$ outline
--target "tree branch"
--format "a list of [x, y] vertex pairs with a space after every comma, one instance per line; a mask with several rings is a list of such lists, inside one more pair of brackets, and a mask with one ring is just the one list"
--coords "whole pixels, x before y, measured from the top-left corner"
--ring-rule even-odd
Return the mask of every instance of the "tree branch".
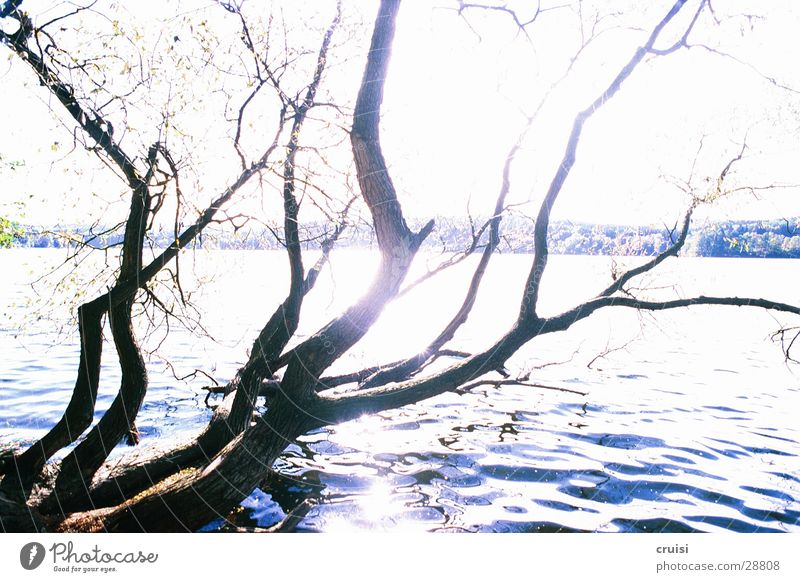
[[693, 207], [687, 211], [684, 217], [682, 227], [677, 240], [664, 251], [645, 263], [622, 274], [609, 286], [597, 296], [609, 296], [624, 289], [624, 287], [629, 281], [637, 276], [649, 271], [656, 267], [665, 260], [670, 257], [677, 256], [680, 250], [684, 245], [687, 238], [690, 226]]
[[534, 229], [534, 259], [526, 284], [524, 294], [521, 302], [519, 318], [523, 320], [537, 319], [536, 310], [541, 280], [547, 264], [548, 256], [547, 237], [551, 211], [566, 181], [575, 162], [578, 147], [585, 123], [598, 110], [619, 91], [622, 85], [647, 54], [651, 53], [654, 44], [667, 24], [680, 12], [687, 0], [678, 0], [655, 27], [644, 45], [638, 48], [604, 91], [585, 109], [576, 115], [564, 154], [539, 210]]

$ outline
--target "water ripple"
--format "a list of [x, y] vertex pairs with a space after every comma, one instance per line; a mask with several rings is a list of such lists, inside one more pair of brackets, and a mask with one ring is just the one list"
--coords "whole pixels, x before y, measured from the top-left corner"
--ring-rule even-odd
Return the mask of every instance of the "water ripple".
[[[590, 348], [595, 355], [608, 345], [619, 345], [640, 331], [641, 321], [617, 313], [594, 317], [559, 338], [540, 338], [508, 364], [533, 371], [542, 384], [568, 386], [588, 393], [586, 397], [522, 387], [482, 388], [465, 395], [446, 394], [425, 403], [319, 430], [290, 445], [275, 465], [276, 472], [244, 502], [239, 518], [268, 527], [308, 497], [318, 501], [299, 527], [306, 532], [363, 529], [430, 531], [557, 532], [676, 532], [719, 531], [800, 533], [800, 432], [796, 420], [800, 386], [777, 349], [752, 338], [768, 336], [775, 322], [763, 313], [737, 312], [739, 320], [693, 311], [659, 315], [659, 326], [648, 328], [647, 339], [608, 355], [589, 370], [583, 361], [543, 368], [540, 364], [568, 360], [576, 346], [600, 338], [603, 342]], [[61, 338], [36, 323], [22, 338], [10, 324], [0, 329], [0, 445], [37, 439], [60, 418], [74, 385], [78, 348], [74, 337]], [[248, 283], [208, 293], [212, 300], [228, 306], [226, 310], [208, 309], [209, 325], [222, 338], [220, 344], [204, 344], [188, 334], [174, 333], [162, 349], [180, 371], [211, 370], [220, 382], [231, 377], [258, 325], [247, 311], [253, 303], [235, 293], [252, 292], [261, 304], [281, 300], [275, 282]], [[137, 422], [144, 442], [194, 433], [211, 415], [202, 403], [204, 378], [188, 383], [176, 382], [167, 366], [155, 358], [150, 363], [151, 388]], [[97, 409], [98, 415], [107, 408], [119, 388], [119, 371], [104, 364]], [[786, 278], [778, 263], [734, 262], [713, 263], [717, 269], [772, 269], [781, 289]], [[495, 335], [501, 319], [493, 316], [464, 333], [477, 345]], [[363, 348], [378, 350], [377, 364], [396, 354], [396, 332], [384, 342], [374, 341]], [[240, 259], [262, 265], [267, 254], [226, 255], [226, 265]], [[345, 372], [363, 365], [358, 354], [345, 362]], [[318, 314], [329, 318], [330, 304], [322, 302]], [[510, 263], [526, 257], [497, 257]], [[237, 268], [234, 273], [254, 273], [253, 269]], [[17, 292], [7, 283], [0, 293]], [[764, 277], [746, 277], [755, 284]], [[445, 292], [440, 305], [450, 304]], [[486, 278], [503, 283], [503, 276]]]

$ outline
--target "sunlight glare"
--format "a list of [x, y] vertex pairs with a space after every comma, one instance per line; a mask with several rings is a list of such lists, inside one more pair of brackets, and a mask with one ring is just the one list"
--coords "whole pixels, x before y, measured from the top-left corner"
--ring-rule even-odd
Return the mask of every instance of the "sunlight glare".
[[358, 503], [366, 519], [371, 522], [378, 523], [384, 521], [384, 518], [391, 518], [402, 509], [402, 505], [394, 502], [392, 497], [393, 489], [381, 480], [377, 480], [370, 488], [360, 499]]

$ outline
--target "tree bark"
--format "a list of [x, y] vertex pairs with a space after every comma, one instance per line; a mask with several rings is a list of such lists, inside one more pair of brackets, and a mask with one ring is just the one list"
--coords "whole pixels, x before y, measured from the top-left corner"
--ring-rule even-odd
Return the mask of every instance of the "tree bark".
[[78, 312], [80, 347], [78, 374], [69, 402], [62, 417], [48, 433], [18, 456], [11, 459], [0, 489], [0, 493], [5, 494], [15, 499], [26, 498], [35, 480], [48, 460], [60, 449], [75, 441], [91, 424], [98, 390], [102, 350], [102, 324], [105, 308], [101, 301], [94, 300], [79, 307]]
[[[78, 309], [80, 353], [78, 374], [70, 401], [60, 421], [43, 437], [6, 465], [8, 469], [0, 487], [0, 491], [17, 499], [27, 497], [46, 462], [58, 451], [76, 441], [92, 422], [97, 395], [102, 351], [102, 318], [109, 310], [116, 311], [116, 320], [130, 319], [130, 305], [136, 293], [211, 223], [217, 213], [249, 179], [266, 168], [268, 159], [277, 146], [277, 141], [283, 126], [283, 119], [271, 145], [256, 162], [243, 169], [237, 178], [201, 214], [195, 222], [186, 229], [159, 255], [143, 268], [141, 258], [141, 246], [130, 242], [143, 237], [148, 204], [147, 177], [142, 177], [135, 164], [114, 139], [109, 130], [110, 126], [98, 115], [83, 108], [75, 97], [72, 87], [61, 79], [46, 63], [43, 56], [36, 53], [28, 46], [29, 37], [38, 33], [27, 16], [17, 11], [11, 15], [20, 22], [20, 30], [12, 36], [0, 30], [0, 39], [31, 67], [42, 83], [58, 100], [86, 134], [94, 139], [111, 162], [119, 168], [133, 192], [130, 215], [126, 225], [123, 267], [113, 288]], [[139, 369], [130, 376], [129, 386], [143, 376], [136, 356], [128, 358], [128, 370]], [[123, 409], [135, 404], [139, 397], [127, 397], [128, 405], [119, 404], [114, 410], [124, 413]], [[156, 150], [150, 149], [148, 175], [154, 168]], [[114, 438], [104, 438], [105, 445]], [[146, 371], [143, 382], [146, 389]], [[130, 423], [126, 429], [133, 430]]]
[[[260, 482], [276, 457], [299, 435], [320, 425], [313, 412], [317, 396], [314, 387], [321, 373], [334, 361], [361, 338], [376, 320], [388, 300], [396, 294], [421, 243], [434, 226], [431, 221], [416, 235], [408, 229], [380, 148], [378, 127], [383, 84], [385, 79], [399, 1], [383, 0], [380, 6], [355, 111], [351, 139], [359, 184], [376, 228], [382, 259], [377, 276], [364, 297], [345, 312], [291, 352], [278, 396], [272, 401], [264, 418], [239, 435], [217, 455], [207, 467], [164, 487], [157, 486], [147, 491], [134, 502], [129, 502], [110, 512], [96, 516], [108, 530], [142, 529], [142, 517], [148, 516], [147, 527], [156, 530], [193, 529], [228, 511]], [[162, 508], [158, 516], [154, 515], [155, 507]]]
[[[146, 396], [148, 381], [146, 366], [134, 333], [132, 319], [133, 296], [127, 300], [109, 309], [109, 323], [121, 370], [121, 386], [112, 404], [86, 438], [63, 460], [52, 496], [52, 508], [69, 503], [72, 496], [87, 497], [87, 485], [114, 448], [125, 435], [138, 442], [138, 437], [135, 433], [135, 419]], [[125, 227], [118, 280], [136, 276], [141, 270], [144, 244], [148, 218], [152, 211], [149, 185], [156, 163], [159, 145], [150, 147], [147, 162], [148, 168], [144, 176], [135, 175], [139, 182], [134, 185], [129, 212]]]

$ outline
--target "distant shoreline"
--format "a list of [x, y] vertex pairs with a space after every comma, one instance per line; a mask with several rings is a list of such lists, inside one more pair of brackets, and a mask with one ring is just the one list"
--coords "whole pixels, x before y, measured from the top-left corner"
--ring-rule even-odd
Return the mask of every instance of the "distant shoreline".
[[[699, 226], [691, 230], [680, 255], [687, 256], [731, 258], [800, 258], [800, 219], [763, 221], [728, 221]], [[559, 255], [652, 256], [664, 251], [671, 243], [670, 233], [665, 227], [606, 225], [556, 221], [551, 224], [548, 240], [550, 253]], [[122, 242], [121, 230], [109, 230], [103, 226], [89, 227], [72, 225], [44, 227], [17, 225], [18, 232], [9, 248], [62, 248], [83, 245], [94, 248], [113, 248]], [[208, 229], [194, 242], [194, 247], [211, 250], [283, 250], [280, 227], [271, 230], [263, 228], [243, 228], [234, 233], [220, 229]], [[464, 219], [436, 217], [437, 226], [421, 248], [452, 253], [463, 252], [473, 244], [472, 233], [480, 230], [480, 222], [474, 227]], [[533, 226], [530, 220], [513, 216], [503, 219], [500, 252], [525, 254], [533, 252]], [[364, 225], [348, 226], [337, 242], [337, 248], [369, 249], [375, 246], [374, 233]], [[301, 227], [304, 249], [316, 249], [333, 227], [325, 223], [312, 223]], [[164, 248], [173, 240], [173, 232], [159, 231], [147, 241], [153, 248]], [[472, 252], [480, 252], [485, 242], [485, 233]]]

